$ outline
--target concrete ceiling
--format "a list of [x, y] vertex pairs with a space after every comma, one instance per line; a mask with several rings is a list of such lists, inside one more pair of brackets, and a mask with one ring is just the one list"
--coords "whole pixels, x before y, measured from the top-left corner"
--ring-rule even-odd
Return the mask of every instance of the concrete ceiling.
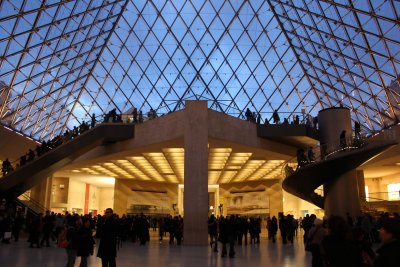
[[[357, 169], [364, 170], [364, 178], [375, 178], [389, 176], [398, 175], [400, 180], [400, 145], [398, 144], [389, 149], [370, 160], [359, 168]], [[382, 133], [383, 137], [382, 138], [386, 140], [389, 139], [395, 139], [400, 140], [400, 125], [392, 127], [389, 131], [386, 131], [386, 137], [384, 132]]]
[[[183, 183], [184, 177], [184, 150], [179, 141], [174, 141], [175, 146], [161, 144], [134, 151], [124, 152], [118, 154], [111, 157], [105, 157], [77, 163], [68, 166], [62, 170], [75, 174], [100, 175], [140, 181], [146, 181], [176, 183], [176, 184]], [[227, 142], [211, 139], [209, 143], [209, 184], [220, 184], [227, 183], [281, 178], [281, 171], [283, 164], [289, 157], [280, 155], [279, 157], [274, 153], [269, 151]]]
[[75, 177], [78, 181], [92, 185], [103, 188], [108, 187], [113, 188], [115, 184], [115, 178], [113, 177], [92, 176], [84, 175], [77, 175], [79, 176], [75, 176]]

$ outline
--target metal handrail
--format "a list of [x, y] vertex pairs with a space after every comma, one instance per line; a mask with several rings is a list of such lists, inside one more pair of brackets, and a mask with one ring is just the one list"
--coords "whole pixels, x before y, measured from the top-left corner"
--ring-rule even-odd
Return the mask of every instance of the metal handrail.
[[[16, 199], [18, 202], [34, 212], [38, 214], [41, 213], [45, 212], [47, 209], [46, 207], [39, 202], [33, 199], [26, 193], [25, 193], [21, 195]], [[23, 199], [20, 198], [25, 198]]]
[[[101, 118], [101, 120], [96, 120], [94, 126], [83, 132], [74, 137], [70, 136], [66, 138], [64, 138], [64, 134], [61, 134], [56, 137], [58, 137], [62, 139], [61, 145], [69, 142], [77, 138], [84, 133], [85, 133], [91, 130], [96, 126], [105, 123], [103, 119], [105, 114], [101, 115], [96, 116], [96, 118]], [[20, 159], [16, 159], [16, 160], [9, 162], [11, 163], [12, 171], [8, 172], [11, 173], [22, 166], [19, 165]], [[34, 161], [46, 154], [52, 150], [58, 147], [58, 146], [53, 148], [52, 147], [48, 147], [49, 150], [45, 152], [39, 156], [35, 154], [35, 158], [31, 161], [26, 161], [25, 165]], [[149, 120], [152, 120], [147, 116], [143, 116], [143, 122], [145, 122]], [[159, 117], [166, 115], [164, 114], [157, 114], [156, 118]], [[84, 122], [89, 125], [91, 125], [91, 120], [87, 121]], [[132, 122], [127, 122], [122, 121], [118, 123], [130, 123]], [[0, 171], [0, 178], [4, 177]], [[132, 115], [130, 114], [123, 114], [125, 115]], [[71, 134], [72, 130], [71, 128], [70, 132]]]
[[[286, 161], [283, 165], [281, 173], [282, 173], [282, 177], [286, 178], [301, 168], [301, 167], [310, 166], [316, 163], [329, 159], [342, 152], [351, 151], [358, 149], [364, 148], [366, 146], [373, 144], [386, 143], [390, 141], [396, 142], [396, 133], [394, 129], [389, 129], [382, 132], [383, 138], [376, 140], [369, 138], [365, 138], [365, 136], [354, 136], [348, 137], [341, 142], [339, 141], [321, 145], [322, 144], [318, 144], [311, 148], [314, 155], [314, 160], [311, 160], [307, 157], [305, 161], [299, 162], [297, 156], [290, 159]], [[303, 166], [298, 165], [300, 162]], [[307, 151], [303, 154], [306, 155]]]
[[[368, 202], [381, 201], [400, 201], [400, 192], [394, 191], [390, 192], [378, 192], [368, 193], [368, 196], [366, 196], [366, 199], [371, 199], [375, 201], [370, 201]], [[389, 199], [389, 194], [391, 193], [395, 193], [399, 194], [399, 197], [396, 199]], [[374, 195], [378, 194], [383, 195], [381, 194], [386, 194], [387, 199], [380, 197], [375, 197], [371, 196], [371, 194]]]

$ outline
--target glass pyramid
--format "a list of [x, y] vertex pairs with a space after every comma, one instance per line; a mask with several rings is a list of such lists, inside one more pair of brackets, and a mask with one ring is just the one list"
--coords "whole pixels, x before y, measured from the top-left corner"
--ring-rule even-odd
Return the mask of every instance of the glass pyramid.
[[2, 123], [38, 140], [48, 139], [89, 118], [91, 114], [101, 115], [116, 107], [119, 113], [130, 112], [134, 106], [146, 113], [151, 107], [161, 115], [184, 108], [185, 99], [207, 100], [211, 108], [243, 119], [246, 108], [261, 114], [263, 120], [270, 119], [274, 110], [291, 120], [294, 115], [307, 114], [315, 116], [320, 109], [341, 105], [351, 109], [353, 120], [360, 122], [364, 131], [371, 133], [399, 122], [400, 114], [400, 22], [400, 2], [396, 0], [337, 0], [333, 1], [297, 0], [275, 1], [247, 0], [155, 0], [151, 1], [139, 0], [61, 0], [2, 0], [0, 4], [0, 119]]

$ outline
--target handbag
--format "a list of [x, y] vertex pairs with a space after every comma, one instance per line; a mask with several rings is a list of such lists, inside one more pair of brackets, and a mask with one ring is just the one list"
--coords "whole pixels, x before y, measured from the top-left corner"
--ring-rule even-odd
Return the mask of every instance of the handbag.
[[58, 237], [58, 239], [57, 244], [59, 248], [68, 248], [69, 244], [69, 243], [67, 239], [67, 229], [63, 229], [60, 233]]
[[2, 238], [6, 239], [4, 240], [11, 239], [12, 233], [10, 232], [5, 232], [4, 235], [4, 237]]

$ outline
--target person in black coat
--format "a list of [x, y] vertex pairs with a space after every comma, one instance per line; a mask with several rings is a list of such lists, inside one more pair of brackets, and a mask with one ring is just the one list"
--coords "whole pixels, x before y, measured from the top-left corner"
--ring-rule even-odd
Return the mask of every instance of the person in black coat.
[[400, 265], [400, 220], [395, 218], [387, 218], [382, 221], [380, 232], [379, 234], [383, 244], [377, 251], [378, 256], [376, 258], [374, 262], [374, 267], [392, 267]]
[[177, 242], [177, 245], [181, 245], [182, 240], [183, 236], [183, 220], [181, 216], [175, 216], [174, 221], [176, 222], [174, 223], [176, 227], [175, 229], [175, 233], [174, 235]]
[[89, 255], [93, 255], [93, 250], [94, 240], [92, 236], [91, 221], [87, 218], [85, 218], [82, 226], [78, 231], [77, 233], [78, 237], [77, 252], [77, 256], [81, 258], [80, 267], [87, 267], [87, 259]]
[[12, 234], [14, 237], [14, 241], [17, 242], [18, 242], [20, 233], [21, 230], [24, 222], [24, 218], [21, 212], [19, 211], [17, 214], [16, 219], [15, 217], [14, 222], [12, 228]]
[[279, 220], [278, 224], [281, 235], [282, 240], [283, 244], [286, 244], [287, 242], [287, 227], [286, 216], [285, 216], [282, 214], [279, 215]]
[[235, 218], [232, 214], [229, 218], [225, 218], [221, 217], [219, 225], [220, 230], [219, 239], [219, 240], [222, 244], [222, 252], [221, 257], [225, 257], [227, 254], [227, 248], [226, 244], [229, 243], [229, 258], [233, 258], [235, 254], [234, 246], [236, 234], [236, 225]]
[[40, 243], [40, 246], [44, 246], [44, 242], [46, 242], [46, 246], [49, 247], [50, 247], [50, 241], [49, 241], [52, 230], [54, 226], [54, 218], [50, 215], [50, 211], [47, 210], [43, 220], [43, 236]]
[[102, 259], [102, 267], [116, 267], [117, 245], [117, 237], [118, 229], [116, 220], [114, 218], [113, 211], [111, 208], [107, 208], [105, 212], [105, 219], [102, 226], [102, 230], [100, 238], [100, 243], [97, 256]]
[[276, 236], [278, 228], [278, 224], [277, 219], [275, 216], [273, 216], [268, 225], [268, 238], [273, 240], [272, 241], [274, 244], [276, 241]]
[[39, 240], [40, 234], [41, 223], [42, 217], [42, 213], [40, 213], [38, 217], [35, 217], [32, 221], [30, 225], [29, 230], [30, 236], [29, 234], [28, 242], [30, 242], [30, 248], [33, 248], [33, 245], [36, 244], [37, 248], [40, 248]]
[[217, 238], [218, 236], [218, 225], [217, 220], [214, 215], [213, 213], [209, 218], [208, 223], [208, 231], [210, 243], [210, 245], [212, 248], [214, 244], [214, 252], [218, 252]]
[[321, 255], [325, 266], [336, 267], [362, 267], [364, 266], [361, 249], [357, 245], [354, 241], [352, 237], [351, 229], [343, 218], [339, 216], [332, 216], [328, 221], [328, 235], [322, 240], [321, 247]]
[[137, 230], [138, 238], [139, 236], [140, 245], [145, 245], [146, 243], [146, 241], [148, 241], [150, 236], [149, 235], [149, 229], [150, 225], [149, 222], [142, 212], [138, 220]]

